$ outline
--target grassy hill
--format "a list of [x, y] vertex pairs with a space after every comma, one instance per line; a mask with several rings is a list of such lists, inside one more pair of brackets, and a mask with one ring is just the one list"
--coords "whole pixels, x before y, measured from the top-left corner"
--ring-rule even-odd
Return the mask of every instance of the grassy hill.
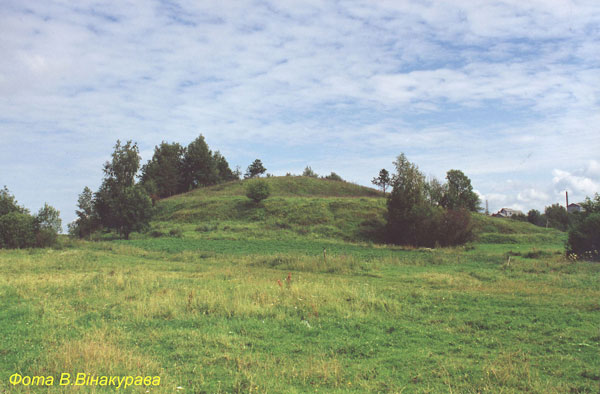
[[[199, 190], [160, 201], [153, 226], [154, 236], [137, 233], [132, 241], [64, 241], [60, 249], [0, 250], [0, 336], [0, 392], [67, 392], [57, 383], [48, 389], [10, 385], [8, 378], [14, 373], [60, 377], [62, 372], [114, 376], [161, 376], [160, 387], [131, 386], [127, 391], [164, 393], [181, 392], [205, 393], [404, 392], [432, 393], [525, 392], [540, 393], [597, 392], [600, 367], [600, 264], [567, 260], [563, 252], [565, 234], [514, 221], [475, 215], [477, 240], [468, 246], [433, 250], [396, 247], [369, 242], [369, 233], [382, 224], [386, 199], [377, 191], [346, 183], [298, 177], [267, 178], [274, 195], [257, 207], [244, 196], [244, 181]], [[115, 387], [80, 387], [82, 392], [115, 392]]]
[[257, 205], [245, 196], [245, 181], [239, 181], [201, 189], [162, 200], [158, 203], [157, 214], [153, 223], [154, 230], [168, 234], [172, 229], [181, 229], [187, 237], [198, 238], [198, 233], [205, 233], [201, 237], [238, 239], [242, 238], [285, 239], [301, 237], [306, 238], [329, 238], [356, 241], [371, 241], [383, 224], [383, 217], [385, 210], [385, 199], [382, 193], [373, 189], [346, 182], [318, 179], [307, 177], [272, 177], [264, 179], [271, 187], [271, 197]]
[[[272, 190], [271, 197], [259, 204], [255, 204], [245, 196], [245, 181], [238, 181], [201, 189], [162, 200], [158, 203], [156, 216], [152, 224], [154, 236], [167, 236], [171, 233], [180, 234], [189, 239], [232, 240], [253, 239], [274, 240], [341, 240], [349, 242], [380, 242], [385, 225], [386, 197], [377, 190], [350, 183], [303, 177], [272, 177], [264, 179]], [[566, 234], [554, 229], [546, 229], [524, 222], [473, 214], [476, 242], [484, 244], [536, 244], [561, 248]]]

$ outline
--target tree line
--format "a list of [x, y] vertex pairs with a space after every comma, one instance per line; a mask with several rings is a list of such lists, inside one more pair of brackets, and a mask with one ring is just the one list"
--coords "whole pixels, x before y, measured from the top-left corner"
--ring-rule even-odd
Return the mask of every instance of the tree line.
[[140, 231], [147, 227], [152, 215], [152, 208], [156, 200], [202, 187], [239, 179], [240, 175], [239, 170], [232, 171], [225, 157], [219, 151], [211, 152], [203, 136], [201, 135], [185, 147], [177, 143], [163, 142], [155, 148], [152, 158], [140, 168], [141, 159], [138, 144], [128, 140], [124, 145], [119, 140], [115, 145], [111, 160], [105, 163], [103, 169], [104, 177], [98, 190], [94, 193], [86, 186], [78, 199], [77, 219], [69, 225], [69, 234], [83, 238], [90, 237], [94, 232], [103, 229], [115, 231], [120, 237], [128, 239], [131, 232]]
[[239, 170], [232, 171], [225, 157], [218, 151], [212, 152], [209, 148], [204, 137], [201, 135], [185, 147], [177, 143], [171, 143], [163, 142], [155, 148], [153, 156], [141, 169], [140, 183], [147, 190], [150, 195], [162, 198], [189, 191], [196, 188], [239, 179], [240, 175]]
[[60, 212], [46, 203], [36, 214], [32, 214], [25, 208], [19, 205], [16, 199], [9, 191], [5, 185], [0, 191], [0, 248], [20, 248], [43, 247], [55, 245], [58, 234], [61, 230], [61, 225]]
[[[104, 163], [102, 184], [95, 193], [86, 186], [79, 196], [76, 211], [77, 219], [69, 225], [69, 234], [86, 239], [99, 230], [113, 231], [126, 240], [132, 232], [146, 229], [153, 213], [153, 200], [188, 191], [197, 188], [240, 179], [240, 169], [232, 171], [226, 159], [217, 151], [213, 153], [201, 135], [184, 148], [180, 144], [163, 142], [155, 148], [152, 158], [140, 168], [141, 159], [137, 143], [117, 141], [110, 160]], [[460, 170], [449, 170], [443, 183], [435, 178], [427, 180], [416, 164], [410, 162], [402, 153], [394, 162], [395, 174], [382, 169], [372, 182], [386, 192], [388, 187], [385, 233], [384, 241], [396, 244], [433, 247], [461, 244], [473, 239], [471, 213], [480, 210], [480, 201], [471, 184], [471, 180]], [[34, 215], [19, 205], [5, 186], [0, 192], [0, 248], [19, 248], [52, 246], [62, 228], [58, 210], [46, 204]], [[597, 193], [594, 199], [587, 198], [582, 213], [570, 214], [559, 203], [545, 208], [544, 215], [534, 209], [526, 215], [517, 215], [514, 219], [569, 230], [567, 255], [600, 260], [600, 198]], [[247, 196], [257, 204], [270, 195], [268, 184], [253, 182], [247, 187]], [[266, 173], [266, 168], [257, 158], [247, 169], [244, 178], [254, 178]], [[319, 177], [310, 167], [306, 167], [302, 176]], [[341, 177], [333, 173], [321, 178], [342, 181]]]
[[[141, 231], [147, 228], [153, 212], [152, 208], [156, 200], [198, 188], [241, 179], [240, 169], [232, 170], [224, 156], [218, 151], [212, 152], [205, 141], [205, 137], [201, 135], [185, 147], [177, 143], [163, 142], [155, 148], [152, 158], [140, 168], [141, 161], [138, 144], [130, 140], [123, 144], [118, 139], [111, 157], [103, 166], [103, 179], [98, 191], [94, 192], [86, 186], [79, 196], [76, 211], [77, 219], [69, 225], [69, 234], [82, 238], [89, 238], [95, 231], [102, 230], [115, 231], [121, 238], [128, 239], [130, 234], [135, 231]], [[244, 178], [253, 178], [267, 172], [259, 158], [248, 166]]]

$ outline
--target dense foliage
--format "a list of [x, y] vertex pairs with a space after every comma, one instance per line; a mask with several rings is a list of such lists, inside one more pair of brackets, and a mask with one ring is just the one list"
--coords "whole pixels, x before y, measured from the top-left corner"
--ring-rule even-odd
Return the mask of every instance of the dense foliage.
[[45, 247], [54, 245], [61, 230], [61, 221], [58, 210], [46, 204], [40, 209], [36, 215], [31, 215], [28, 210], [23, 207], [19, 206], [14, 196], [13, 197], [5, 186], [0, 192], [0, 248], [18, 248]]
[[386, 190], [389, 185], [391, 181], [391, 179], [389, 173], [386, 169], [381, 169], [378, 176], [372, 179], [372, 183], [377, 186], [382, 188], [383, 193], [385, 194]]
[[583, 211], [572, 216], [572, 222], [569, 230], [567, 246], [567, 255], [578, 258], [582, 258], [590, 260], [600, 260], [600, 195], [596, 194], [594, 199], [587, 198], [583, 204], [582, 202]]
[[258, 177], [266, 172], [266, 168], [264, 167], [262, 162], [260, 159], [256, 159], [254, 162], [249, 165], [246, 172], [244, 176], [246, 179]]
[[480, 209], [479, 198], [473, 190], [470, 179], [460, 170], [449, 170], [446, 177], [447, 181], [445, 187], [441, 205], [445, 208], [453, 210], [462, 209], [474, 212], [478, 211]]
[[336, 173], [335, 172], [331, 172], [330, 174], [323, 177], [321, 178], [324, 179], [343, 182], [344, 181], [342, 177]]
[[99, 221], [94, 206], [94, 196], [92, 191], [86, 186], [78, 198], [78, 208], [76, 211], [77, 218], [74, 222], [69, 224], [69, 234], [81, 238], [85, 238], [90, 237], [93, 232], [98, 229]]
[[193, 189], [239, 179], [239, 175], [232, 171], [227, 161], [219, 151], [213, 153], [209, 148], [204, 137], [201, 135], [184, 148], [179, 143], [168, 143], [164, 141], [156, 147], [152, 159], [141, 168], [141, 183], [152, 197], [153, 201], [159, 198], [169, 197], [176, 194], [186, 192]]
[[401, 154], [394, 163], [396, 170], [391, 182], [392, 190], [388, 198], [387, 207], [387, 236], [391, 243], [420, 246], [446, 246], [466, 243], [472, 237], [472, 226], [469, 211], [478, 208], [478, 198], [472, 191], [469, 179], [461, 172], [457, 170], [448, 171], [448, 178], [449, 183], [441, 188], [444, 192], [434, 196], [433, 191], [440, 189], [434, 184], [425, 182], [425, 178], [416, 165], [408, 161], [405, 155]]
[[545, 216], [540, 213], [541, 212], [535, 209], [531, 209], [528, 213], [527, 216], [527, 220], [528, 222], [538, 226], [545, 226], [546, 222], [546, 220]]
[[164, 141], [159, 145], [155, 147], [153, 157], [142, 168], [141, 182], [146, 188], [151, 195], [155, 195], [161, 198], [171, 196], [178, 193], [183, 187], [183, 159], [185, 150], [179, 143], [168, 143]]
[[199, 187], [212, 185], [218, 183], [218, 177], [216, 165], [211, 152], [202, 135], [189, 144], [184, 153], [182, 164], [183, 171], [182, 176], [182, 183], [181, 191], [187, 191]]
[[314, 178], [318, 178], [318, 174], [312, 170], [313, 169], [309, 166], [307, 166], [304, 170], [302, 174], [302, 176], [310, 177]]
[[545, 208], [545, 212], [544, 214], [547, 221], [547, 226], [555, 228], [565, 232], [568, 228], [569, 216], [567, 211], [564, 207], [557, 203], [552, 205]]
[[122, 237], [128, 239], [130, 233], [144, 229], [150, 220], [152, 210], [151, 201], [145, 189], [140, 185], [135, 183], [135, 176], [139, 168], [140, 161], [139, 150], [136, 143], [129, 141], [123, 146], [118, 140], [110, 162], [104, 164], [104, 179], [98, 191], [94, 197], [94, 206], [93, 210], [103, 228], [114, 230]]
[[271, 191], [268, 183], [263, 180], [256, 180], [249, 182], [246, 188], [246, 196], [256, 203], [258, 204], [260, 201], [264, 200], [269, 197]]

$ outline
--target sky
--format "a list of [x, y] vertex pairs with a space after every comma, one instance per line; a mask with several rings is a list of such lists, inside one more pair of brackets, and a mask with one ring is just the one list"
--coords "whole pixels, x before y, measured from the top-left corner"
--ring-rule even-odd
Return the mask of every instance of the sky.
[[5, 184], [20, 203], [35, 212], [46, 202], [60, 210], [64, 225], [75, 219], [76, 199], [86, 185], [96, 191], [102, 180], [102, 166], [110, 157], [117, 139], [137, 141], [144, 164], [162, 140], [186, 145], [202, 133], [212, 150], [219, 150], [234, 168], [239, 165], [243, 171], [257, 157], [273, 175], [300, 174], [307, 165], [323, 176], [333, 171], [349, 181], [369, 186], [381, 168], [393, 169], [393, 161], [402, 152], [428, 176], [443, 180], [448, 169], [462, 169], [492, 213], [506, 206], [526, 211], [564, 202], [567, 189], [570, 202], [577, 202], [600, 191], [600, 4], [597, 0], [339, 1], [232, 1], [57, 1], [1, 0], [0, 5], [0, 188]]

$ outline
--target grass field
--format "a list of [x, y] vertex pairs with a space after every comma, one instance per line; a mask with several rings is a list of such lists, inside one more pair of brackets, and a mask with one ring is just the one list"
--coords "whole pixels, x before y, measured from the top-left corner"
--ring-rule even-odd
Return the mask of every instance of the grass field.
[[376, 192], [345, 183], [337, 192], [334, 182], [288, 177], [270, 179], [275, 195], [260, 206], [246, 205], [239, 182], [161, 201], [153, 235], [136, 234], [131, 241], [107, 240], [94, 242], [66, 240], [56, 249], [0, 251], [0, 392], [115, 392], [115, 387], [27, 387], [10, 385], [9, 378], [13, 373], [59, 377], [62, 372], [112, 376], [135, 375], [162, 377], [160, 387], [130, 387], [127, 391], [140, 392], [237, 393], [370, 392], [475, 393], [479, 392], [592, 393], [600, 392], [600, 264], [564, 259], [565, 233], [500, 219], [476, 216], [478, 240], [464, 247], [431, 250], [382, 246], [367, 239], [382, 221], [386, 201]]

